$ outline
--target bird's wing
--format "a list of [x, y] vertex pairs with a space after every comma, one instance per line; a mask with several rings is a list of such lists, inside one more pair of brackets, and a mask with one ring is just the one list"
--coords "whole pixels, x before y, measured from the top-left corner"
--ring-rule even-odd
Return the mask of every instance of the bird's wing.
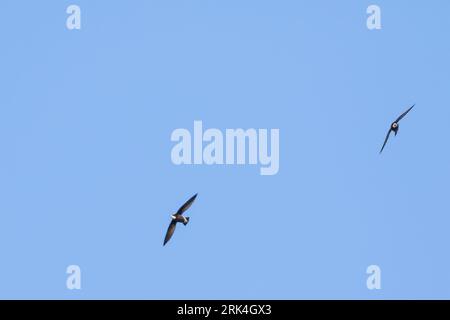
[[388, 140], [392, 130], [390, 129], [388, 132], [382, 147], [380, 151], [380, 155], [384, 149], [386, 144]]
[[165, 245], [171, 238], [176, 228], [176, 221], [174, 220], [172, 220], [169, 226], [165, 236], [164, 243], [163, 245]]
[[182, 215], [187, 209], [189, 209], [192, 204], [196, 198], [197, 196], [197, 194], [196, 194], [190, 198], [187, 202], [180, 207], [176, 214], [178, 215]]
[[406, 113], [407, 115], [415, 105], [412, 106], [401, 115], [397, 118], [395, 122], [399, 122], [405, 115], [406, 117]]

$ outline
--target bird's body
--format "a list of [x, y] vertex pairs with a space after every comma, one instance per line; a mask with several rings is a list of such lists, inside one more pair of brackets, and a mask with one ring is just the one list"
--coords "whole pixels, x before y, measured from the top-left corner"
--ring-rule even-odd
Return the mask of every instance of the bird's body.
[[399, 126], [397, 122], [393, 122], [395, 123], [392, 123], [391, 127], [391, 131], [394, 132], [395, 135], [397, 135], [399, 128]]
[[381, 154], [385, 147], [390, 136], [390, 135], [392, 131], [395, 135], [396, 136], [398, 132], [399, 128], [399, 121], [416, 105], [414, 105], [407, 110], [394, 121], [391, 125], [384, 142], [382, 147], [380, 151], [380, 155]]
[[171, 215], [172, 220], [169, 225], [168, 229], [166, 233], [163, 245], [165, 245], [171, 238], [176, 228], [177, 223], [181, 223], [186, 226], [187, 225], [189, 221], [189, 217], [187, 217], [183, 216], [183, 214], [192, 204], [198, 195], [196, 193], [194, 196], [189, 199], [186, 203], [181, 206], [177, 212]]
[[172, 220], [179, 223], [183, 223], [185, 226], [189, 221], [189, 217], [184, 217], [183, 215], [179, 215], [175, 214], [171, 216]]

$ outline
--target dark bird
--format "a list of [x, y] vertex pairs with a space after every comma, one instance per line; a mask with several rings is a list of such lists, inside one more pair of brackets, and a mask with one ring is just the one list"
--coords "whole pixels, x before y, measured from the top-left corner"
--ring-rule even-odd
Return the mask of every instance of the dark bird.
[[183, 213], [190, 208], [197, 196], [197, 194], [196, 194], [190, 198], [186, 203], [181, 206], [175, 214], [171, 215], [172, 220], [169, 226], [166, 234], [165, 237], [163, 247], [170, 240], [176, 228], [177, 223], [182, 223], [186, 226], [187, 225], [189, 221], [189, 217], [187, 217], [183, 216]]
[[384, 142], [382, 147], [380, 151], [380, 155], [381, 154], [385, 147], [390, 136], [391, 132], [394, 132], [395, 136], [397, 135], [399, 128], [399, 121], [411, 111], [411, 109], [416, 105], [413, 105], [396, 119], [391, 125]]

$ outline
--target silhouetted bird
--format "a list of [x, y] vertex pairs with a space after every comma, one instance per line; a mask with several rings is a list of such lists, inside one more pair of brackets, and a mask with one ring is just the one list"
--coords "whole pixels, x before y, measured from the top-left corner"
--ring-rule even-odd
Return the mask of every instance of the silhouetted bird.
[[186, 203], [181, 206], [175, 214], [171, 215], [172, 220], [169, 226], [165, 237], [163, 246], [170, 240], [176, 228], [177, 223], [183, 223], [183, 225], [187, 225], [189, 221], [189, 217], [187, 217], [183, 216], [183, 213], [188, 209], [189, 209], [192, 204], [198, 195], [196, 194], [190, 198]]
[[397, 135], [399, 127], [399, 121], [416, 105], [414, 105], [407, 110], [401, 115], [392, 123], [390, 128], [388, 132], [382, 147], [380, 151], [380, 155], [381, 154], [385, 147], [388, 140], [390, 136], [391, 132], [394, 132], [395, 136]]

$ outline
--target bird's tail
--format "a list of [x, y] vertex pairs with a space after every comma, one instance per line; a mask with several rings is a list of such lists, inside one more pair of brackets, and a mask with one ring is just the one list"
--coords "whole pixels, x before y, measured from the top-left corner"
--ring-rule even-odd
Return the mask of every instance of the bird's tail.
[[189, 217], [185, 217], [186, 219], [186, 221], [182, 223], [185, 225], [187, 225], [189, 221], [190, 218]]

